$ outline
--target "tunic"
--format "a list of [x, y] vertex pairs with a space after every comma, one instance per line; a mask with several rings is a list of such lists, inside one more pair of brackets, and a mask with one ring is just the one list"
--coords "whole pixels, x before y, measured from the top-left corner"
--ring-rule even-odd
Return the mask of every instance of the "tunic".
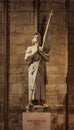
[[31, 102], [33, 100], [40, 100], [38, 101], [42, 100], [45, 101], [46, 93], [46, 87], [45, 87], [47, 83], [47, 73], [46, 66], [46, 62], [44, 58], [42, 58], [42, 56], [37, 53], [32, 57], [32, 58], [28, 67], [28, 75], [29, 77], [28, 78], [29, 82], [28, 80], [29, 86], [29, 102]]

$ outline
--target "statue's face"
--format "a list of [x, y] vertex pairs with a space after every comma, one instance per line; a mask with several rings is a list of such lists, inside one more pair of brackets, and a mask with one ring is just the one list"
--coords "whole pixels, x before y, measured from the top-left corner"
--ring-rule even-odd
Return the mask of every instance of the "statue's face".
[[34, 44], [38, 44], [39, 42], [39, 34], [38, 36], [37, 34], [33, 36], [32, 42], [33, 46]]

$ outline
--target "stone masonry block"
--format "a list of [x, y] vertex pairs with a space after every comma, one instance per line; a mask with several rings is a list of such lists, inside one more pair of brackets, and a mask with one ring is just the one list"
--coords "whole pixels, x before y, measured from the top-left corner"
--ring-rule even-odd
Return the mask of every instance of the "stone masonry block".
[[16, 29], [14, 28], [18, 25], [14, 24], [13, 26], [11, 23], [10, 28], [10, 33], [15, 33]]
[[3, 13], [1, 11], [0, 13], [0, 27], [2, 24], [2, 17]]
[[69, 72], [67, 73], [71, 74], [74, 74], [74, 65], [70, 65], [69, 68]]
[[25, 3], [27, 2], [24, 3], [25, 2], [20, 3], [20, 11], [26, 12], [25, 11], [29, 12], [33, 11], [33, 3], [29, 2]]
[[73, 26], [74, 24], [74, 14], [71, 10], [69, 13], [70, 14], [69, 17], [69, 25]]
[[69, 36], [69, 44], [72, 45], [73, 45], [74, 41], [73, 37], [74, 35], [71, 33]]
[[[22, 33], [20, 34], [24, 33], [24, 31], [26, 32], [26, 30], [24, 30], [24, 28], [25, 25], [20, 25], [19, 27], [16, 23], [15, 28], [15, 32], [18, 33]], [[27, 26], [28, 26], [28, 25], [27, 24]]]
[[9, 3], [9, 6], [8, 11], [13, 12], [11, 11], [16, 12], [18, 11], [19, 12], [20, 7], [20, 3]]
[[17, 3], [21, 1], [22, 0], [11, 0], [8, 2], [13, 2]]
[[10, 74], [10, 77], [9, 84], [14, 84], [15, 82], [16, 75], [14, 74]]
[[28, 45], [31, 45], [32, 35], [28, 35], [30, 36], [23, 34], [21, 34], [21, 44], [25, 44], [23, 45], [27, 48]]
[[69, 89], [69, 93], [74, 93], [74, 82], [70, 82], [69, 84], [68, 82]]
[[[50, 32], [51, 36], [55, 37], [55, 39], [58, 38], [56, 39], [61, 39], [61, 37], [63, 41], [63, 38], [67, 36], [68, 35], [63, 35], [66, 34], [66, 30], [67, 30], [66, 26], [66, 22], [67, 21], [63, 22], [63, 24], [60, 24], [60, 21], [59, 24], [57, 22], [56, 24], [52, 22], [50, 28]], [[59, 36], [59, 37], [56, 36], [60, 35]], [[60, 33], [59, 34], [59, 32], [60, 32]], [[50, 38], [51, 38], [51, 37], [50, 36]], [[64, 38], [64, 40], [65, 40], [65, 39]]]
[[67, 86], [65, 82], [65, 84], [61, 84], [61, 82], [58, 86], [58, 83], [51, 84], [51, 83], [46, 86], [46, 91], [47, 95], [55, 95], [62, 94], [66, 94], [67, 90]]
[[[4, 89], [3, 84], [0, 83], [0, 101], [1, 103], [1, 99], [4, 98]], [[2, 101], [3, 101], [3, 100], [2, 99]], [[0, 105], [1, 105], [1, 104], [0, 103]]]
[[62, 59], [66, 58], [66, 55], [50, 55], [50, 62], [47, 64], [51, 66], [51, 65], [54, 66], [54, 65], [58, 66], [62, 65], [66, 65], [66, 62], [68, 62]]
[[70, 24], [69, 29], [69, 33], [72, 35], [74, 35], [74, 25], [72, 24]]
[[4, 0], [0, 0], [0, 2], [4, 2]]
[[46, 2], [44, 3], [48, 2], [51, 3], [49, 2], [53, 3], [58, 2], [56, 3], [65, 2], [65, 0], [40, 0], [40, 2]]
[[26, 2], [26, 3], [30, 3], [34, 1], [32, 0], [27, 0], [29, 1], [23, 0], [21, 0], [21, 3]]
[[10, 57], [10, 64], [15, 64], [16, 66], [17, 62], [17, 56], [14, 54], [13, 53]]
[[57, 3], [64, 2], [65, 2], [65, 0], [54, 0], [54, 2], [59, 2]]
[[[5, 47], [3, 43], [3, 40], [1, 40], [0, 47], [0, 55], [4, 55], [5, 54], [4, 49], [5, 51]], [[2, 43], [2, 44], [1, 45], [1, 43]], [[2, 58], [3, 58], [3, 57], [2, 56]]]
[[58, 3], [56, 2], [55, 4], [51, 3], [41, 3], [40, 7], [40, 11], [50, 11], [52, 9], [55, 11], [61, 11], [59, 12], [64, 11], [65, 11], [65, 3]]
[[69, 50], [69, 54], [73, 54], [74, 56], [74, 45], [73, 44], [68, 46], [70, 47], [68, 48]]
[[69, 6], [70, 4], [69, 8], [69, 12], [70, 11], [74, 13], [74, 1], [72, 2], [70, 2]]
[[4, 74], [0, 74], [0, 84], [4, 83]]
[[40, 11], [46, 11], [50, 12], [53, 6], [52, 3], [41, 3], [40, 6]]
[[10, 74], [14, 74], [17, 73], [18, 75], [18, 73], [17, 69], [14, 65], [10, 67]]
[[1, 23], [0, 26], [0, 33], [2, 33], [6, 30], [4, 30], [5, 28], [4, 24]]
[[26, 66], [24, 63], [24, 67], [22, 64], [20, 68], [15, 67], [17, 66], [12, 65], [10, 68], [10, 73], [13, 74], [26, 74], [28, 70], [27, 64]]
[[74, 2], [74, 0], [70, 0], [70, 2]]
[[22, 65], [25, 65], [24, 56], [24, 55], [25, 54], [19, 54], [18, 53], [17, 58], [16, 68], [19, 69], [24, 66]]
[[74, 57], [74, 54], [69, 54], [68, 58], [69, 56], [69, 66], [74, 66], [74, 59], [73, 61]]
[[23, 83], [27, 84], [27, 78], [26, 74], [19, 74], [17, 75], [16, 73], [15, 77], [16, 75], [15, 82], [16, 83], [20, 83], [25, 84]]
[[69, 85], [74, 84], [74, 74], [69, 74], [68, 79], [68, 83]]
[[[55, 46], [55, 43], [51, 49], [50, 53], [48, 54], [52, 53], [52, 55], [59, 55], [57, 54], [62, 55], [66, 55], [67, 47], [67, 46], [63, 44], [59, 44], [59, 43], [58, 41], [57, 46]], [[54, 50], [55, 50], [55, 51], [54, 52]]]
[[20, 33], [13, 32], [15, 33], [11, 33], [10, 36], [10, 43], [14, 43], [10, 45], [13, 46], [13, 44], [20, 43]]
[[5, 58], [4, 54], [0, 54], [0, 65], [4, 65], [4, 56]]
[[74, 93], [73, 93], [69, 95], [69, 105], [74, 105]]
[[58, 2], [59, 3], [55, 2], [57, 3], [53, 4], [53, 10], [58, 12], [58, 11], [62, 12], [63, 10], [65, 12], [66, 11], [65, 4], [66, 3], [62, 3]]
[[0, 74], [4, 74], [5, 72], [5, 70], [4, 65], [0, 65]]
[[[25, 52], [25, 46], [20, 46], [16, 45], [16, 49], [15, 47], [16, 51], [16, 53], [17, 55], [22, 54], [26, 53]], [[23, 58], [24, 60], [24, 57]]]
[[55, 83], [60, 84], [65, 84], [66, 82], [66, 76], [61, 74], [62, 75], [52, 75], [48, 76], [48, 83], [51, 84], [49, 83], [54, 83], [57, 84]]
[[32, 35], [34, 32], [34, 26], [32, 25], [27, 25], [25, 26], [24, 27], [24, 32], [22, 32], [26, 35]]
[[14, 42], [14, 45], [12, 41], [12, 46], [10, 48], [10, 55], [14, 55], [16, 53], [15, 44]]
[[1, 3], [0, 1], [0, 11], [3, 11], [4, 7], [4, 3], [3, 2]]
[[[57, 14], [57, 12], [53, 12], [54, 16], [52, 16], [51, 22], [56, 25], [57, 24], [58, 24], [57, 28], [59, 25], [63, 26], [61, 25], [66, 25], [66, 11], [62, 12], [63, 11], [59, 12], [59, 10]], [[66, 28], [66, 26], [63, 27]], [[59, 20], [59, 18], [60, 18], [60, 19]]]
[[27, 12], [19, 12], [21, 13], [15, 12], [17, 13], [13, 12], [15, 13], [10, 13], [10, 23], [13, 24], [18, 24], [16, 25], [23, 24], [29, 24], [29, 13]]
[[20, 97], [23, 93], [23, 84], [18, 83], [16, 84], [12, 84], [11, 93], [12, 95], [19, 94]]
[[[20, 33], [21, 35], [23, 35], [23, 38], [25, 35], [30, 35], [33, 34], [33, 31], [34, 29], [33, 29], [34, 28], [33, 25], [20, 25], [20, 26], [16, 25], [16, 29], [15, 30], [16, 30], [16, 33]], [[23, 35], [24, 34], [24, 35]]]
[[[66, 66], [49, 66], [51, 67], [47, 66], [47, 69], [48, 75], [57, 74], [55, 75], [60, 74], [66, 74], [67, 72], [66, 73], [67, 69], [66, 71]], [[60, 70], [61, 70], [61, 71], [60, 72]]]
[[51, 107], [52, 106], [56, 106], [54, 105], [58, 104], [58, 102], [57, 95], [49, 95], [47, 96], [46, 97], [46, 101], [49, 105]]
[[34, 27], [34, 13], [32, 12], [30, 12], [29, 16], [30, 20], [30, 25], [31, 23]]

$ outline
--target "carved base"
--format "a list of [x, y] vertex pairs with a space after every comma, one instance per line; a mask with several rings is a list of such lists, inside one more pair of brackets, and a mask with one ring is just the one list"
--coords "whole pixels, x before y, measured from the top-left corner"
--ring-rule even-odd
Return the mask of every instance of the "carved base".
[[26, 112], [49, 112], [49, 106], [39, 105], [28, 104], [30, 105], [26, 106], [25, 110], [26, 108]]

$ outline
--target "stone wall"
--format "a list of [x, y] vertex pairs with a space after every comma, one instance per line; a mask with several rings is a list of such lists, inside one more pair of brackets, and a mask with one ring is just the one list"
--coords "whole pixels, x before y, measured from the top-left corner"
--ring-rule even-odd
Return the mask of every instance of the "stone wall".
[[74, 37], [73, 39], [74, 33], [74, 1], [72, 0], [70, 0], [69, 7], [69, 16], [68, 14], [69, 22], [69, 27], [68, 25], [69, 31], [69, 33], [68, 40], [69, 38], [68, 42], [69, 40], [68, 49], [68, 75], [67, 79], [68, 83], [68, 105], [69, 119], [69, 129], [74, 129], [74, 99], [73, 101], [74, 97], [74, 59], [73, 61], [74, 57]]
[[[73, 6], [74, 4], [72, 0], [70, 0], [69, 21], [69, 28], [68, 27], [67, 24], [67, 18], [66, 5], [65, 0], [40, 0], [40, 4], [39, 23], [39, 32], [43, 35], [48, 17], [49, 12], [53, 9], [53, 14], [50, 25], [48, 33], [48, 37], [46, 40], [50, 45], [51, 49], [49, 55], [50, 53], [50, 60], [47, 64], [48, 84], [46, 87], [46, 101], [52, 109], [56, 108], [58, 110], [66, 105], [65, 101], [66, 95], [67, 86], [69, 86], [69, 96], [68, 96], [70, 107], [71, 109], [73, 106], [73, 75], [74, 77], [73, 70], [74, 70], [73, 66], [73, 59], [74, 55], [73, 48], [73, 21], [74, 23], [73, 16], [74, 11]], [[11, 125], [13, 121], [18, 119], [18, 115], [22, 112], [23, 108], [28, 104], [28, 82], [27, 65], [24, 59], [25, 49], [26, 51], [27, 46], [31, 45], [32, 34], [34, 33], [35, 25], [34, 13], [33, 0], [9, 0], [8, 5], [8, 34], [9, 32], [8, 39], [8, 50], [9, 55], [7, 54], [9, 61], [8, 60], [9, 65], [8, 72], [8, 102], [8, 108], [9, 126], [11, 130]], [[5, 47], [6, 43], [5, 38], [5, 28], [4, 17], [5, 19], [4, 10], [4, 1], [2, 0], [0, 2], [0, 29], [0, 38], [1, 36], [0, 45], [0, 57], [1, 55], [0, 62], [0, 89], [3, 91], [0, 91], [0, 114], [2, 115], [4, 104], [4, 89], [6, 81], [4, 80], [5, 78], [5, 56], [6, 51], [5, 53], [6, 48]], [[58, 116], [58, 120], [59, 126], [61, 121], [61, 117], [64, 123], [64, 112], [63, 110], [62, 114], [59, 119], [59, 113]], [[0, 115], [1, 126], [1, 130], [3, 130], [2, 125], [3, 125], [2, 120]], [[68, 35], [69, 34], [69, 42], [68, 41]], [[68, 29], [70, 30], [68, 34]], [[72, 112], [72, 108], [71, 111], [69, 112]]]
[[[33, 2], [32, 0], [26, 1], [27, 0], [16, 1], [11, 0], [10, 2], [9, 0], [9, 9], [8, 7], [9, 13], [9, 17], [10, 37], [10, 58], [9, 56], [10, 62], [10, 69], [9, 74], [10, 72], [9, 87], [9, 111], [10, 121], [12, 120], [12, 116], [14, 118], [16, 118], [14, 112], [15, 114], [17, 110], [17, 115], [23, 109], [23, 105], [26, 106], [28, 102], [28, 93], [27, 66], [26, 62], [24, 60], [24, 56], [27, 46], [31, 45], [31, 41], [32, 35], [34, 32], [34, 13]], [[47, 89], [46, 94], [46, 101], [52, 108], [60, 106], [65, 105], [64, 101], [65, 101], [66, 88], [67, 84], [66, 85], [67, 67], [67, 53], [68, 55], [67, 50], [68, 45], [67, 38], [66, 14], [65, 1], [61, 1], [41, 0], [40, 3], [39, 23], [39, 30], [43, 35], [43, 32], [45, 29], [46, 24], [49, 12], [53, 9], [53, 14], [48, 34], [49, 36], [47, 40], [47, 42], [50, 42], [51, 49], [50, 54], [50, 59], [49, 63], [47, 63], [48, 80], [48, 84], [46, 88]], [[44, 18], [46, 18], [44, 23]], [[41, 25], [43, 24], [44, 26]]]
[[[23, 90], [27, 89], [27, 66], [24, 60], [24, 56], [25, 50], [28, 45], [31, 45], [31, 41], [32, 35], [34, 31], [34, 18], [33, 5], [32, 1], [26, 1], [16, 2], [11, 1], [10, 3], [9, 1], [9, 5], [10, 27], [10, 78], [9, 82], [10, 86], [10, 104], [14, 106], [16, 105], [16, 102], [19, 106], [19, 101], [18, 97], [20, 96], [20, 98], [21, 98]], [[50, 29], [49, 31], [50, 39], [47, 40], [50, 41], [51, 50], [50, 53], [50, 61], [47, 65], [48, 71], [48, 81], [49, 83], [47, 87], [47, 101], [50, 105], [55, 103], [56, 104], [60, 103], [57, 98], [58, 98], [57, 95], [58, 94], [62, 96], [65, 94], [66, 90], [66, 82], [67, 64], [67, 38], [66, 19], [66, 12], [64, 0], [63, 2], [54, 1], [56, 2], [46, 1], [41, 1], [40, 6], [40, 14], [39, 29], [41, 29], [41, 27], [44, 17], [47, 17], [51, 9], [53, 8], [53, 13], [52, 20], [50, 24]], [[50, 99], [51, 95], [54, 102], [50, 101]], [[45, 26], [46, 24], [46, 20], [44, 24]], [[56, 103], [55, 100], [55, 95], [56, 97]]]
[[4, 82], [5, 78], [5, 31], [4, 16], [4, 4], [3, 0], [1, 0], [0, 3], [0, 130], [3, 130], [4, 128], [4, 94], [5, 80]]

